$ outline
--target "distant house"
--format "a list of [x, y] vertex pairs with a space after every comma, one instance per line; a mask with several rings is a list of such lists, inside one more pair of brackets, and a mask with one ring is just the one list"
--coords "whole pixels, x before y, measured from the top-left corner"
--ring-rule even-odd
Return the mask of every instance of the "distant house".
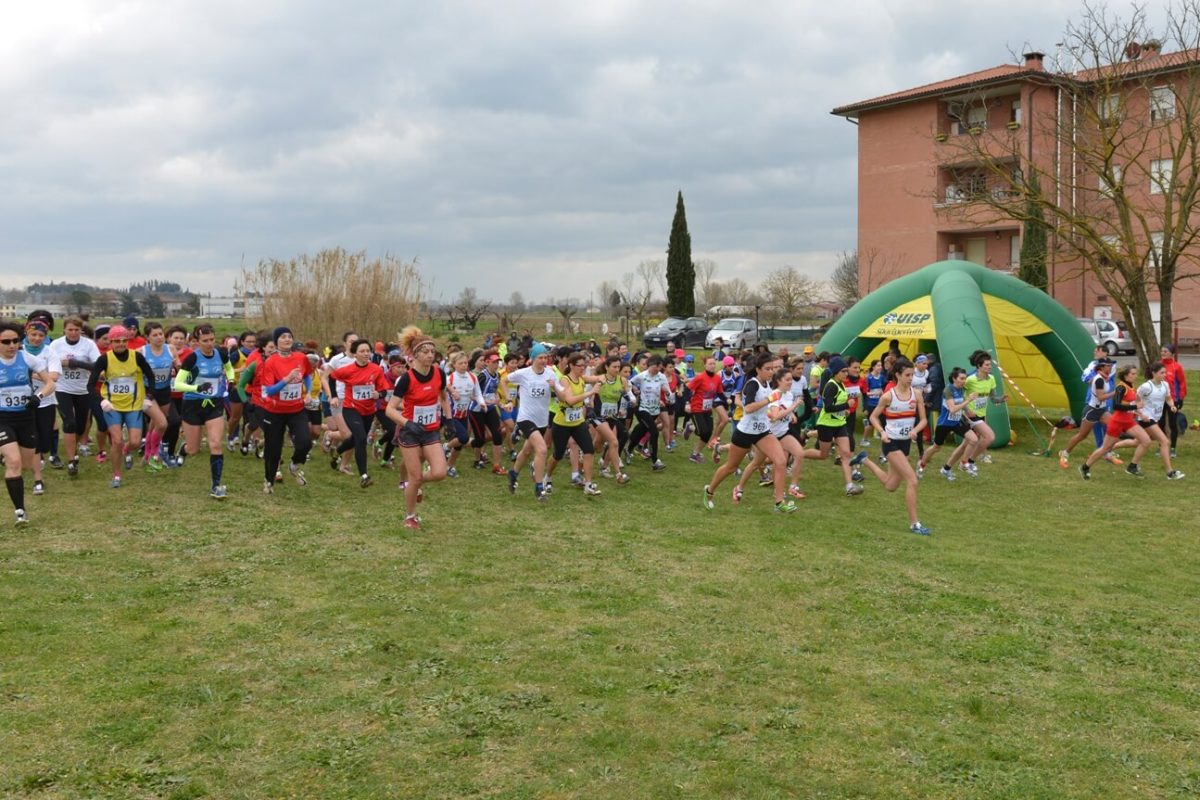
[[809, 317], [813, 319], [828, 320], [835, 320], [841, 317], [845, 310], [844, 305], [833, 301], [823, 301], [809, 305], [806, 310]]
[[236, 318], [241, 319], [258, 317], [262, 315], [263, 305], [262, 298], [248, 295], [239, 296], [200, 296], [201, 317], [226, 318]]

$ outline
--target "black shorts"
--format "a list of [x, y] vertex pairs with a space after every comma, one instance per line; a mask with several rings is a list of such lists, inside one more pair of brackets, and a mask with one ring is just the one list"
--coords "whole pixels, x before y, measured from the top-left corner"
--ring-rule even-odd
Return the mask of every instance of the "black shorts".
[[951, 436], [956, 434], [963, 437], [972, 430], [969, 423], [964, 419], [954, 423], [947, 422], [946, 424], [937, 426], [934, 436], [934, 444], [941, 447]]
[[882, 444], [881, 453], [884, 457], [893, 452], [902, 452], [906, 457], [910, 455], [912, 439], [894, 439]]
[[1094, 424], [1101, 424], [1103, 416], [1108, 412], [1106, 408], [1087, 407], [1082, 420], [1091, 422]]
[[1158, 421], [1138, 420], [1138, 424], [1144, 429], [1148, 429], [1158, 427]]
[[223, 405], [212, 401], [196, 400], [184, 400], [181, 417], [185, 424], [199, 427], [214, 419], [218, 419], [224, 417], [224, 410]]
[[548, 426], [539, 427], [529, 420], [522, 420], [517, 423], [517, 430], [523, 437], [527, 439], [535, 432], [539, 433], [544, 437]]
[[166, 407], [170, 405], [172, 400], [170, 386], [162, 389], [152, 389], [149, 394], [154, 403], [161, 407]]
[[594, 446], [587, 426], [580, 424], [571, 426], [555, 425], [552, 432], [554, 457], [555, 460], [562, 460], [567, 451], [569, 443], [573, 438], [583, 455], [594, 455]]
[[397, 433], [397, 439], [400, 445], [405, 448], [409, 448], [422, 447], [430, 445], [440, 445], [441, 441], [441, 433], [440, 428], [432, 430], [423, 429], [420, 434], [416, 434], [411, 431], [406, 426], [400, 428]]
[[91, 412], [89, 395], [85, 394], [79, 395], [62, 392], [56, 392], [56, 397], [58, 401], [58, 413], [63, 421], [63, 434], [77, 434], [81, 433]]
[[850, 432], [848, 432], [845, 424], [838, 426], [827, 426], [818, 424], [816, 427], [818, 434], [818, 441], [823, 443], [828, 442], [832, 442], [838, 438], [850, 438]]
[[12, 414], [8, 413], [0, 414], [0, 447], [14, 443], [25, 449], [35, 449], [37, 445], [37, 432], [35, 418], [26, 412]]
[[[316, 409], [306, 409], [306, 415], [310, 426], [321, 426], [323, 421], [322, 411], [318, 408]], [[250, 405], [246, 405], [247, 410], [252, 407]]]
[[769, 434], [769, 430], [758, 434], [745, 433], [739, 428], [735, 426], [732, 433], [731, 442], [734, 446], [748, 450]]

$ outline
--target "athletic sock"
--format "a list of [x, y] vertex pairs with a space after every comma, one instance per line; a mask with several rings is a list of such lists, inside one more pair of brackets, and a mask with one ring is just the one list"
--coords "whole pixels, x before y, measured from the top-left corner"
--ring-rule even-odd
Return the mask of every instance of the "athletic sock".
[[223, 454], [219, 455], [214, 455], [210, 454], [210, 469], [213, 487], [220, 485], [223, 468]]
[[6, 487], [15, 509], [24, 509], [24, 481], [23, 476], [17, 476], [16, 478], [5, 478]]

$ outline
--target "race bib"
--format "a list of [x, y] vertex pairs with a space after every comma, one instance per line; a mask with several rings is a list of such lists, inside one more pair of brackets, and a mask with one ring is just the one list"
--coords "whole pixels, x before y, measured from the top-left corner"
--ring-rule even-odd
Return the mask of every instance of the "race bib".
[[320, 403], [319, 399], [310, 398], [305, 401], [305, 406], [306, 410], [313, 411], [320, 410]]
[[278, 395], [278, 399], [283, 402], [296, 401], [302, 399], [303, 385], [299, 383], [285, 385]]
[[702, 400], [702, 411], [710, 411], [713, 407], [713, 398], [706, 398]]
[[159, 369], [154, 369], [153, 372], [156, 386], [165, 385], [170, 381], [171, 373], [171, 368], [169, 367]]
[[755, 419], [749, 422], [752, 434], [764, 433], [768, 428], [768, 424], [765, 420]]
[[374, 399], [375, 393], [374, 387], [368, 383], [364, 385], [357, 385], [351, 386], [351, 396], [353, 400], [364, 401]]
[[584, 418], [584, 407], [569, 407], [564, 409], [564, 418], [567, 423], [580, 423]]
[[977, 411], [982, 411], [986, 410], [987, 404], [987, 397], [977, 397], [973, 402], [973, 408]]
[[26, 399], [32, 391], [28, 385], [22, 385], [20, 386], [8, 386], [0, 388], [0, 408], [7, 409], [24, 409], [26, 406]]
[[197, 379], [197, 394], [207, 397], [216, 397], [220, 396], [221, 388], [221, 381], [216, 378], [206, 378], [202, 377]]
[[495, 405], [497, 402], [497, 395], [494, 393], [488, 393], [484, 395], [484, 401], [489, 405]]
[[117, 397], [131, 397], [135, 394], [136, 386], [134, 378], [130, 377], [119, 377], [108, 381], [108, 387], [110, 396]]
[[613, 418], [617, 416], [619, 409], [618, 403], [606, 402], [601, 403], [600, 415], [604, 418]]
[[534, 384], [529, 387], [529, 394], [531, 398], [535, 398], [539, 399], [548, 396], [548, 390], [547, 386]]
[[88, 371], [77, 369], [65, 369], [62, 374], [64, 379], [68, 381], [82, 381], [87, 379]]
[[415, 406], [412, 419], [418, 424], [424, 426], [429, 426], [437, 424], [440, 418], [439, 405], [429, 405]]
[[507, 386], [506, 389], [506, 396], [507, 400], [511, 403], [516, 401], [519, 395], [519, 391], [518, 387], [514, 386]]

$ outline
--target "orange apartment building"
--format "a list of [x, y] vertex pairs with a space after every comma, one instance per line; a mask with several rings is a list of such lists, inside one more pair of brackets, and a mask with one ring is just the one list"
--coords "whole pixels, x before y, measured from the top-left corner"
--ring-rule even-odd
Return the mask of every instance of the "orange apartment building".
[[[1015, 271], [1020, 260], [1021, 224], [994, 211], [968, 213], [971, 197], [981, 192], [1012, 191], [965, 159], [962, 137], [981, 136], [980, 146], [996, 146], [1016, 171], [1031, 162], [1046, 174], [1062, 176], [1078, 208], [1105, 203], [1106, 182], [1097, 174], [1087, 176], [1069, 151], [1071, 139], [1055, 133], [1068, 121], [1086, 135], [1078, 108], [1061, 88], [1063, 76], [1046, 71], [1043, 53], [1026, 53], [1023, 64], [1002, 65], [836, 108], [831, 112], [858, 125], [858, 241], [860, 289], [864, 294], [893, 279], [941, 259], [965, 259], [997, 270]], [[1152, 42], [1131, 50], [1138, 80], [1128, 82], [1119, 103], [1125, 116], [1163, 114], [1164, 95], [1184, 69], [1191, 80], [1200, 74], [1200, 53], [1161, 54]], [[1052, 237], [1047, 254], [1048, 292], [1077, 316], [1121, 317], [1097, 281], [1081, 275], [1078, 264], [1057, 251]], [[1152, 171], [1172, 168], [1154, 157], [1153, 148], [1143, 148], [1141, 164], [1123, 164], [1123, 186], [1131, 202], [1160, 203], [1149, 177]], [[1186, 280], [1175, 288], [1172, 307], [1179, 339], [1200, 338], [1200, 283]], [[1159, 305], [1155, 294], [1149, 294], [1156, 325]], [[1085, 87], [1089, 76], [1082, 72], [1070, 77]]]

